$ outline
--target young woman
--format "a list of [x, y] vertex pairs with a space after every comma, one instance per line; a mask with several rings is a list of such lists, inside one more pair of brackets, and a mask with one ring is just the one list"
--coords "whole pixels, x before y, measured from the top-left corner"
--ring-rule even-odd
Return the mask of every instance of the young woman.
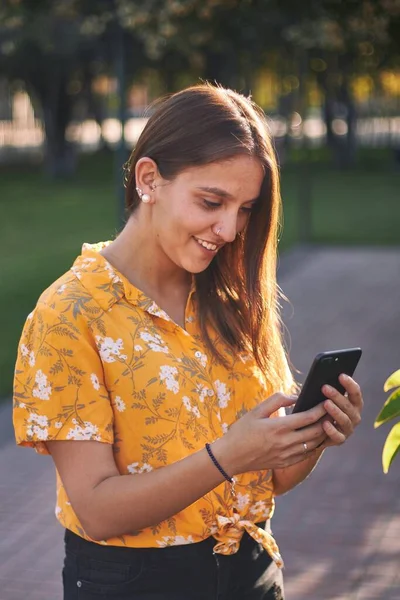
[[281, 341], [276, 278], [276, 249], [280, 202], [278, 168], [263, 112], [249, 99], [224, 88], [200, 84], [164, 99], [149, 119], [127, 166], [126, 188], [127, 224], [114, 241], [85, 246], [71, 269], [45, 291], [26, 321], [19, 348], [15, 378], [14, 421], [18, 443], [52, 455], [57, 469], [57, 517], [65, 529], [64, 600], [102, 598], [146, 600], [283, 599], [281, 555], [269, 527], [275, 496], [287, 492], [308, 476], [326, 447], [344, 443], [359, 422], [363, 398], [355, 380], [342, 378], [347, 394], [324, 388], [328, 401], [307, 412], [285, 416], [285, 408], [294, 403], [292, 380]]

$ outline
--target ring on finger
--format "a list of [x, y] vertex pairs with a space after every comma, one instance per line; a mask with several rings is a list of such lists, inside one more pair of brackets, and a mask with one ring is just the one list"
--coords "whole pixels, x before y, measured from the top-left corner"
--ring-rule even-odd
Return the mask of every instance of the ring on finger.
[[303, 442], [304, 451], [305, 455], [308, 451], [308, 447], [306, 442]]

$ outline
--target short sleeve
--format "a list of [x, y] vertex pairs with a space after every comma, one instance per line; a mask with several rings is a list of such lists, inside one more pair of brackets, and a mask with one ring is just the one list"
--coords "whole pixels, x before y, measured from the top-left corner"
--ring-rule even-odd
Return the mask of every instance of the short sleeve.
[[59, 311], [44, 304], [39, 304], [28, 317], [23, 330], [19, 345], [14, 378], [13, 419], [17, 444], [33, 447], [40, 453], [48, 454], [46, 441], [57, 440], [93, 440], [113, 444], [113, 413], [108, 393], [105, 387], [102, 364], [85, 322], [77, 321], [64, 312]]
[[[241, 359], [244, 364], [244, 371], [248, 377], [241, 380], [236, 386], [239, 398], [249, 396], [255, 398], [255, 404], [260, 404], [274, 394], [280, 392], [287, 395], [293, 394], [296, 388], [284, 348], [279, 346], [280, 359], [279, 372], [276, 370], [275, 379], [273, 382], [266, 380], [256, 362], [251, 356], [241, 356]], [[286, 416], [286, 412], [285, 407], [280, 407], [279, 409], [270, 414], [270, 418], [281, 417]], [[237, 416], [242, 416], [243, 412]]]

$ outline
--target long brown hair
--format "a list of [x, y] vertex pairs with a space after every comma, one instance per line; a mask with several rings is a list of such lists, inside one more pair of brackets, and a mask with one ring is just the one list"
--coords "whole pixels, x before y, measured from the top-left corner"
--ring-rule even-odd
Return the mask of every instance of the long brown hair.
[[206, 270], [195, 276], [201, 332], [204, 340], [214, 357], [227, 363], [210, 336], [210, 325], [234, 353], [240, 352], [251, 353], [271, 389], [288, 391], [293, 385], [282, 344], [278, 289], [276, 277], [277, 240], [281, 209], [279, 172], [268, 126], [263, 111], [251, 100], [231, 90], [206, 83], [188, 88], [161, 100], [150, 117], [126, 166], [126, 207], [130, 214], [141, 204], [136, 191], [135, 167], [138, 160], [145, 156], [154, 160], [162, 177], [170, 181], [186, 168], [207, 164], [245, 154], [259, 158], [264, 170], [264, 176], [258, 201], [253, 209], [245, 229], [231, 244], [226, 244], [219, 252]]

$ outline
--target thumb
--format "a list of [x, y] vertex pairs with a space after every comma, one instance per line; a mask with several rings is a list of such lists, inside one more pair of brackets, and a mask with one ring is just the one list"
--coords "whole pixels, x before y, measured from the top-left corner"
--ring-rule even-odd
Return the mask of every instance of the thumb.
[[281, 407], [287, 407], [292, 406], [295, 402], [298, 396], [288, 396], [281, 393], [275, 393], [257, 407], [258, 417], [263, 418], [268, 417], [275, 412]]

